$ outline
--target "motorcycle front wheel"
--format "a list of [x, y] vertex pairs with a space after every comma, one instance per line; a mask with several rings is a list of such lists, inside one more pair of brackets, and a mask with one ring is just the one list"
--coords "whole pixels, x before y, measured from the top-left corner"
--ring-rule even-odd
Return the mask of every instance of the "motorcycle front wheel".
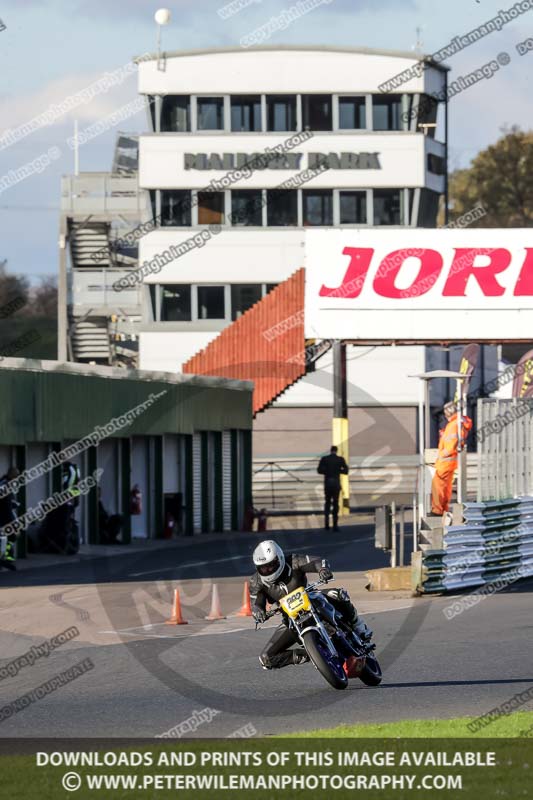
[[339, 657], [332, 656], [327, 645], [316, 630], [312, 630], [303, 633], [303, 637], [306, 649], [311, 660], [324, 679], [334, 688], [338, 690], [345, 689], [348, 684], [348, 679], [343, 667], [343, 663]]

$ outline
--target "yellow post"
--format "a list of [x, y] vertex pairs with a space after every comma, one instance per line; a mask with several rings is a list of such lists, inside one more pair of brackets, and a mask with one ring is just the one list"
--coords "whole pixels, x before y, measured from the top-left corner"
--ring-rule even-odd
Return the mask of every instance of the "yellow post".
[[[347, 417], [334, 417], [332, 421], [332, 439], [333, 445], [336, 445], [338, 449], [338, 455], [343, 457], [348, 465], [350, 464], [349, 457], [349, 425]], [[339, 500], [339, 516], [345, 516], [350, 514], [349, 475], [340, 475], [341, 490]]]
[[[336, 339], [333, 343], [333, 410], [332, 433], [333, 443], [338, 449], [338, 455], [343, 456], [349, 467], [348, 413], [347, 389], [346, 344]], [[345, 516], [350, 513], [349, 496], [349, 475], [340, 475], [341, 489], [339, 504], [339, 514]]]

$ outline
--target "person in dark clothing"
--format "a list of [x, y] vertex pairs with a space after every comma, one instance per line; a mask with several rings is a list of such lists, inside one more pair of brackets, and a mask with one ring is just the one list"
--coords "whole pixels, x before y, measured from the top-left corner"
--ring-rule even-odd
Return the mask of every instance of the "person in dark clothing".
[[332, 446], [330, 450], [330, 454], [321, 458], [316, 472], [324, 476], [324, 492], [325, 498], [324, 507], [325, 529], [329, 529], [329, 521], [330, 509], [333, 519], [333, 530], [338, 531], [339, 494], [341, 489], [340, 477], [341, 473], [347, 475], [349, 471], [345, 459], [337, 454], [338, 447]]
[[[13, 522], [17, 516], [16, 510], [19, 505], [15, 499], [14, 493], [12, 492], [0, 497], [0, 535], [2, 532], [3, 527]], [[12, 570], [16, 570], [15, 559], [15, 536], [8, 536], [4, 553], [0, 553], [0, 567]], [[10, 467], [5, 475], [0, 478], [0, 488], [6, 486], [11, 481], [19, 477], [19, 470], [15, 467]]]
[[79, 487], [80, 475], [79, 467], [74, 463], [67, 461], [62, 464], [61, 471], [61, 489], [70, 495], [69, 499], [47, 513], [40, 527], [38, 537], [38, 551], [44, 553], [59, 553], [63, 555], [74, 555], [79, 551], [80, 541], [78, 524], [76, 518], [76, 510], [80, 502], [80, 491]]
[[109, 514], [103, 505], [101, 498], [101, 490], [98, 486], [98, 521], [100, 540], [100, 544], [121, 544], [116, 540], [122, 528], [123, 520], [121, 514]]
[[[333, 576], [330, 565], [327, 560], [305, 555], [290, 554], [286, 557], [282, 548], [274, 540], [267, 540], [260, 543], [254, 551], [253, 560], [256, 570], [250, 581], [250, 592], [253, 616], [258, 624], [266, 620], [266, 602], [278, 602], [282, 597], [301, 586], [307, 586], [307, 574], [311, 572], [318, 573], [319, 580], [330, 580]], [[273, 669], [302, 664], [310, 660], [304, 647], [291, 648], [298, 640], [297, 634], [289, 628], [284, 614], [283, 622], [278, 626], [259, 657], [260, 664], [265, 669]], [[345, 620], [359, 636], [370, 640], [372, 634], [364, 622], [358, 619], [357, 611], [351, 602], [347, 590], [340, 588], [332, 588], [323, 592], [327, 599], [343, 616]]]

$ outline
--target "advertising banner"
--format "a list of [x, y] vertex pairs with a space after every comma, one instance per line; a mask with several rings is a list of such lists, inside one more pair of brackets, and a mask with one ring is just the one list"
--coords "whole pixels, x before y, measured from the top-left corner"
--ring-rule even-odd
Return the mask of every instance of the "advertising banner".
[[533, 350], [530, 350], [522, 356], [517, 365], [513, 383], [512, 396], [521, 399], [533, 397]]
[[533, 235], [526, 229], [441, 230], [418, 229], [397, 229], [379, 230], [373, 229], [306, 231], [305, 265], [306, 269], [305, 335], [310, 338], [332, 338], [356, 341], [407, 343], [469, 341], [526, 341], [530, 339], [533, 316]]

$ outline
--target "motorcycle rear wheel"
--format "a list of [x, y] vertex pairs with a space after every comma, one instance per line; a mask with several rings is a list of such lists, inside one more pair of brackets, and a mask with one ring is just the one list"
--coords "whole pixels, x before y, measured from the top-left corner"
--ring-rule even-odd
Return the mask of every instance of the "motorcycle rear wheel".
[[348, 683], [348, 679], [344, 671], [341, 659], [337, 657], [337, 664], [331, 663], [333, 659], [326, 644], [316, 630], [311, 630], [306, 633], [302, 633], [306, 649], [311, 660], [324, 679], [334, 688], [338, 690], [346, 689]]
[[379, 664], [375, 656], [367, 656], [365, 666], [359, 676], [360, 680], [367, 686], [378, 686], [382, 680], [382, 672]]

